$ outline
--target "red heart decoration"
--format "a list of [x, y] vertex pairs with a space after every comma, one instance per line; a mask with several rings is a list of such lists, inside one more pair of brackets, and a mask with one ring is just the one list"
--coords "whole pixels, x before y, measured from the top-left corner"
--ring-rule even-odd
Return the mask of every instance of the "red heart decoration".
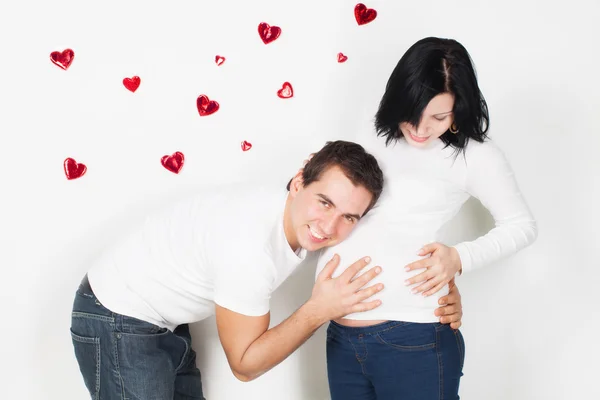
[[277, 94], [279, 97], [284, 99], [293, 97], [293, 89], [290, 83], [285, 81], [282, 87], [282, 88], [278, 90]]
[[170, 156], [166, 155], [161, 158], [161, 163], [163, 167], [172, 172], [178, 174], [182, 168], [184, 164], [184, 156], [182, 152], [177, 151]]
[[123, 80], [123, 84], [126, 88], [132, 92], [135, 92], [138, 88], [141, 82], [141, 80], [139, 76], [134, 76], [131, 78], [124, 78]]
[[338, 63], [344, 63], [348, 58], [347, 56], [340, 52], [339, 54], [338, 52], [337, 59]]
[[359, 25], [363, 25], [368, 23], [372, 21], [376, 18], [377, 14], [377, 10], [367, 8], [364, 4], [358, 3], [355, 7], [354, 12], [356, 20]]
[[241, 142], [241, 147], [242, 151], [247, 151], [251, 149], [252, 148], [252, 144], [244, 140], [244, 141]]
[[70, 49], [66, 49], [61, 52], [55, 51], [50, 54], [50, 60], [56, 65], [62, 69], [66, 71], [71, 64], [74, 58], [74, 51]]
[[225, 62], [226, 58], [219, 55], [218, 54], [215, 58], [215, 63], [216, 61], [217, 66], [220, 66]]
[[197, 108], [200, 116], [207, 116], [212, 114], [219, 110], [220, 107], [218, 102], [211, 100], [205, 95], [200, 95], [197, 99]]
[[281, 33], [281, 28], [277, 26], [271, 26], [267, 23], [263, 22], [258, 25], [258, 31], [261, 38], [265, 45], [277, 39]]
[[76, 179], [79, 178], [85, 174], [87, 170], [86, 164], [77, 163], [73, 158], [66, 158], [64, 162], [64, 168], [65, 174], [68, 180]]

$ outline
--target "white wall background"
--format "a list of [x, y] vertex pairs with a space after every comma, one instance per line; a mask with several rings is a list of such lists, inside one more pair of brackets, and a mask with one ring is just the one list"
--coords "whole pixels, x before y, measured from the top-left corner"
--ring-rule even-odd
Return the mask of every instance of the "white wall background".
[[[0, 161], [0, 295], [3, 327], [0, 332], [0, 399], [82, 399], [87, 397], [73, 354], [69, 330], [72, 296], [92, 257], [120, 231], [141, 218], [148, 210], [207, 184], [267, 178], [287, 180], [317, 143], [336, 138], [350, 139], [360, 130], [368, 129], [388, 76], [399, 58], [412, 43], [425, 36], [453, 37], [464, 43], [474, 59], [491, 112], [492, 136], [504, 149], [539, 223], [540, 235], [536, 244], [514, 257], [461, 279], [467, 353], [460, 395], [465, 399], [600, 399], [598, 380], [598, 308], [600, 196], [598, 47], [600, 7], [597, 1], [544, 2], [529, 0], [493, 2], [471, 1], [366, 1], [380, 13], [373, 23], [358, 27], [353, 16], [354, 1], [146, 1], [23, 1], [0, 5], [0, 135], [2, 154]], [[327, 399], [323, 330], [280, 366], [253, 383], [238, 383], [228, 370], [212, 319], [193, 327], [208, 399]], [[309, 267], [292, 278], [276, 293], [273, 308], [274, 324], [289, 314], [309, 296], [313, 272]], [[489, 229], [490, 219], [476, 202], [470, 202], [447, 232], [449, 243]], [[82, 179], [67, 181], [61, 162], [68, 156], [86, 164], [89, 170]], [[265, 47], [257, 35], [257, 24], [264, 21], [283, 28], [281, 38]], [[160, 157], [182, 150], [187, 160], [179, 176], [162, 169]], [[220, 102], [221, 110], [209, 117], [199, 118], [194, 101], [202, 93]], [[67, 72], [49, 62], [50, 51], [73, 48], [76, 58]], [[122, 78], [139, 74], [143, 83], [134, 95], [121, 86]], [[295, 98], [281, 101], [275, 94], [285, 80], [294, 84]], [[248, 152], [240, 151], [239, 142], [246, 139], [255, 146]], [[216, 53], [228, 58], [220, 68], [213, 63]], [[350, 57], [344, 65], [335, 61], [340, 50]]]

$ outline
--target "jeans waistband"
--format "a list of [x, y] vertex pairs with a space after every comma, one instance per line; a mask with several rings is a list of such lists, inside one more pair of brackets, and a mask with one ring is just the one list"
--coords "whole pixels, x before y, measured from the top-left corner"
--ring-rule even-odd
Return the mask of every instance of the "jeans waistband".
[[403, 321], [389, 321], [373, 325], [361, 327], [355, 327], [345, 326], [335, 322], [336, 321], [330, 321], [330, 327], [337, 329], [346, 333], [350, 335], [370, 335], [379, 333], [396, 327], [405, 325], [416, 324], [424, 326], [429, 325], [437, 327], [441, 323], [422, 323]]

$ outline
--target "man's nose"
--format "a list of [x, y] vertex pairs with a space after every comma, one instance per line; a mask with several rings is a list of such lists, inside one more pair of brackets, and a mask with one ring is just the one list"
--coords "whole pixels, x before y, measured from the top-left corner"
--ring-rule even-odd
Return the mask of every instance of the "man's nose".
[[323, 221], [322, 226], [321, 226], [324, 231], [323, 233], [324, 233], [329, 237], [333, 236], [335, 229], [337, 218], [337, 216], [333, 215], [328, 215]]

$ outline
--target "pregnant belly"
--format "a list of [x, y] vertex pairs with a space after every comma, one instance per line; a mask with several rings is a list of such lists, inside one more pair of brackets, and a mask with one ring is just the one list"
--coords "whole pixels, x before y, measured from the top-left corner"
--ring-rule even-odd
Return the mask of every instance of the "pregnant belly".
[[[428, 297], [411, 293], [411, 289], [419, 285], [409, 286], [404, 285], [405, 280], [424, 271], [423, 269], [407, 272], [403, 269], [408, 264], [423, 258], [417, 255], [418, 250], [425, 244], [433, 241], [433, 238], [421, 235], [410, 237], [405, 234], [388, 230], [375, 232], [371, 229], [363, 229], [359, 226], [347, 240], [335, 246], [326, 249], [321, 253], [316, 270], [317, 276], [336, 253], [340, 256], [340, 264], [334, 272], [333, 277], [338, 277], [350, 266], [359, 259], [367, 256], [371, 257], [371, 261], [359, 274], [364, 273], [376, 266], [381, 266], [382, 272], [366, 285], [370, 286], [379, 283], [383, 283], [384, 289], [366, 301], [380, 299], [383, 304], [374, 310], [360, 313], [351, 314], [336, 322], [346, 325], [358, 326], [379, 323], [385, 320], [396, 319], [400, 316], [406, 316], [406, 320], [411, 318], [416, 322], [421, 322], [429, 316], [430, 321], [435, 321], [433, 312], [437, 306], [438, 298], [448, 293], [447, 287]], [[347, 322], [348, 319], [361, 321]]]

